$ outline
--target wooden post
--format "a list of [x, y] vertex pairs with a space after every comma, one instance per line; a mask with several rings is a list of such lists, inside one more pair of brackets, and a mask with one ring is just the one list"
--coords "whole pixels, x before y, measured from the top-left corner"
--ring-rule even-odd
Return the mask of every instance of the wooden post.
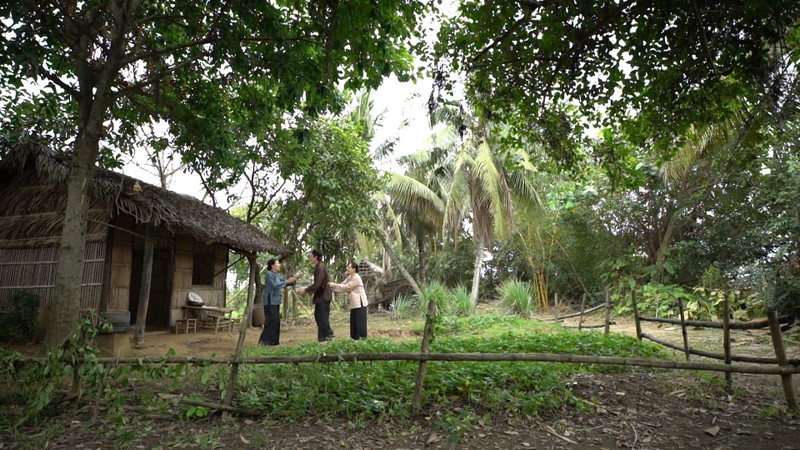
[[[231, 406], [234, 392], [238, 375], [239, 361], [245, 340], [247, 328], [249, 327], [253, 308], [251, 306], [254, 300], [256, 279], [258, 274], [255, 255], [247, 255], [250, 268], [247, 297], [243, 314], [243, 318], [239, 325], [239, 336], [235, 352], [231, 366], [231, 373], [223, 404], [227, 406]], [[222, 413], [224, 418], [226, 413]]]
[[606, 289], [605, 294], [605, 323], [604, 334], [609, 334], [610, 316], [610, 291]]
[[108, 227], [105, 252], [103, 272], [103, 281], [101, 291], [100, 303], [97, 311], [107, 311], [111, 287], [112, 263], [113, 257], [114, 227]]
[[297, 292], [294, 288], [292, 291], [292, 319], [297, 321], [298, 317], [298, 303]]
[[139, 346], [143, 343], [149, 302], [153, 263], [154, 243], [151, 237], [152, 233], [152, 225], [147, 223], [144, 240], [144, 250], [142, 268], [142, 275], [136, 323], [134, 328], [133, 347]]
[[[776, 311], [770, 309], [767, 313], [770, 326], [770, 330], [774, 348], [779, 366], [788, 366], [787, 359], [780, 329], [780, 325], [778, 319]], [[796, 413], [800, 412], [791, 378], [791, 374], [781, 374], [781, 379], [789, 410]]]
[[585, 305], [586, 298], [586, 294], [584, 293], [581, 298], [580, 315], [579, 319], [578, 330], [581, 331], [582, 327], [583, 317], [583, 313]]
[[[731, 363], [731, 352], [730, 329], [729, 315], [730, 311], [728, 298], [726, 296], [723, 303], [723, 315], [722, 319], [723, 323], [723, 339], [724, 363], [730, 365]], [[726, 372], [725, 374], [726, 386], [728, 390], [732, 390], [732, 373]]]
[[558, 294], [556, 291], [554, 294], [554, 317], [556, 322], [558, 322], [559, 316], [559, 303]]
[[[422, 341], [421, 353], [425, 354], [429, 353], [429, 349], [433, 331], [432, 329], [433, 319], [436, 313], [436, 305], [435, 300], [431, 298], [428, 304], [427, 315], [425, 323]], [[426, 360], [420, 360], [415, 382], [415, 386], [412, 403], [413, 410], [417, 413], [420, 411], [421, 405], [421, 397], [424, 381], [424, 376], [426, 368]]]
[[637, 338], [642, 342], [642, 333], [641, 324], [639, 316], [638, 307], [636, 296], [636, 291], [634, 288], [631, 292], [632, 304], [635, 322], [636, 332]]
[[686, 361], [690, 361], [690, 354], [688, 342], [688, 337], [685, 319], [683, 304], [682, 299], [678, 298], [678, 304], [681, 323], [682, 332], [684, 348], [685, 355]]

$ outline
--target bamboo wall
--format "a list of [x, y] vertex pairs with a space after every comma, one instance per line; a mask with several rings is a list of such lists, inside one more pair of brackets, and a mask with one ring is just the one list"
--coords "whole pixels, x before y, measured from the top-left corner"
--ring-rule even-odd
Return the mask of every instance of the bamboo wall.
[[[113, 240], [113, 245], [111, 259], [110, 263], [111, 267], [109, 283], [109, 293], [108, 310], [129, 310], [129, 302], [133, 245], [133, 236], [130, 232], [126, 232], [122, 230], [115, 230]], [[114, 222], [123, 229], [132, 221], [121, 219]]]
[[[58, 246], [49, 246], [47, 247], [34, 247], [0, 248], [0, 309], [6, 309], [8, 299], [15, 290], [24, 290], [38, 295], [43, 306], [49, 306], [58, 298], [54, 288], [56, 280], [58, 261]], [[97, 308], [99, 304], [103, 279], [103, 266], [105, 255], [106, 241], [95, 241], [86, 243], [85, 262], [81, 293], [81, 309], [87, 309]]]

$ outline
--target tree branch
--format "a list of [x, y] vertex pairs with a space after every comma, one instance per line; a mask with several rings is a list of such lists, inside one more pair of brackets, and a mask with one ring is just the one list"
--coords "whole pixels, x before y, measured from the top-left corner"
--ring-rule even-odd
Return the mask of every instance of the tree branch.
[[67, 84], [57, 76], [48, 70], [43, 66], [39, 65], [37, 69], [45, 78], [51, 81], [66, 91], [70, 95], [77, 98], [79, 91], [71, 85]]

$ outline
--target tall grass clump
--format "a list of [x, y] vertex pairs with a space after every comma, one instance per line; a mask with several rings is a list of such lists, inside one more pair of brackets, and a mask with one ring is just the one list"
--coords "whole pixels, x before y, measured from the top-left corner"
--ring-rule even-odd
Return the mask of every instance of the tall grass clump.
[[419, 311], [417, 307], [417, 300], [411, 296], [399, 295], [393, 302], [393, 319], [401, 319], [415, 317]]
[[449, 294], [445, 286], [438, 282], [430, 282], [428, 285], [421, 287], [422, 295], [418, 304], [419, 312], [423, 316], [427, 313], [429, 301], [433, 300], [436, 305], [436, 314], [443, 314], [447, 313], [443, 309], [448, 301]]
[[469, 291], [463, 285], [459, 285], [449, 291], [441, 306], [442, 315], [464, 317], [470, 316], [472, 312], [472, 305]]
[[498, 290], [500, 294], [501, 301], [512, 313], [526, 318], [531, 317], [536, 310], [536, 305], [534, 301], [531, 289], [529, 284], [515, 280], [507, 280], [501, 284]]

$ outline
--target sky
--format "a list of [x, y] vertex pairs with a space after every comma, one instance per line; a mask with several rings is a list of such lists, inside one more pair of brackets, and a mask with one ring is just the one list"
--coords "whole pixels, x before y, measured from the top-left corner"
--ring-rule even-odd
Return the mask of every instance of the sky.
[[[386, 80], [371, 96], [374, 103], [373, 115], [383, 113], [383, 117], [372, 142], [373, 148], [388, 139], [398, 137], [394, 158], [416, 151], [424, 145], [424, 140], [430, 133], [427, 114], [427, 102], [431, 89], [431, 79], [423, 79], [416, 82], [401, 82], [392, 76]], [[121, 170], [124, 174], [159, 187], [160, 181], [152, 168], [148, 169], [145, 152], [139, 150], [133, 159], [129, 159]], [[171, 179], [170, 190], [201, 199], [203, 194], [203, 189], [198, 176], [192, 173], [177, 172]], [[377, 165], [381, 170], [398, 170], [399, 166], [392, 161], [384, 161]], [[401, 127], [404, 119], [408, 119], [408, 125]], [[218, 196], [217, 200], [224, 202], [223, 196]], [[222, 208], [232, 206], [221, 203]]]

